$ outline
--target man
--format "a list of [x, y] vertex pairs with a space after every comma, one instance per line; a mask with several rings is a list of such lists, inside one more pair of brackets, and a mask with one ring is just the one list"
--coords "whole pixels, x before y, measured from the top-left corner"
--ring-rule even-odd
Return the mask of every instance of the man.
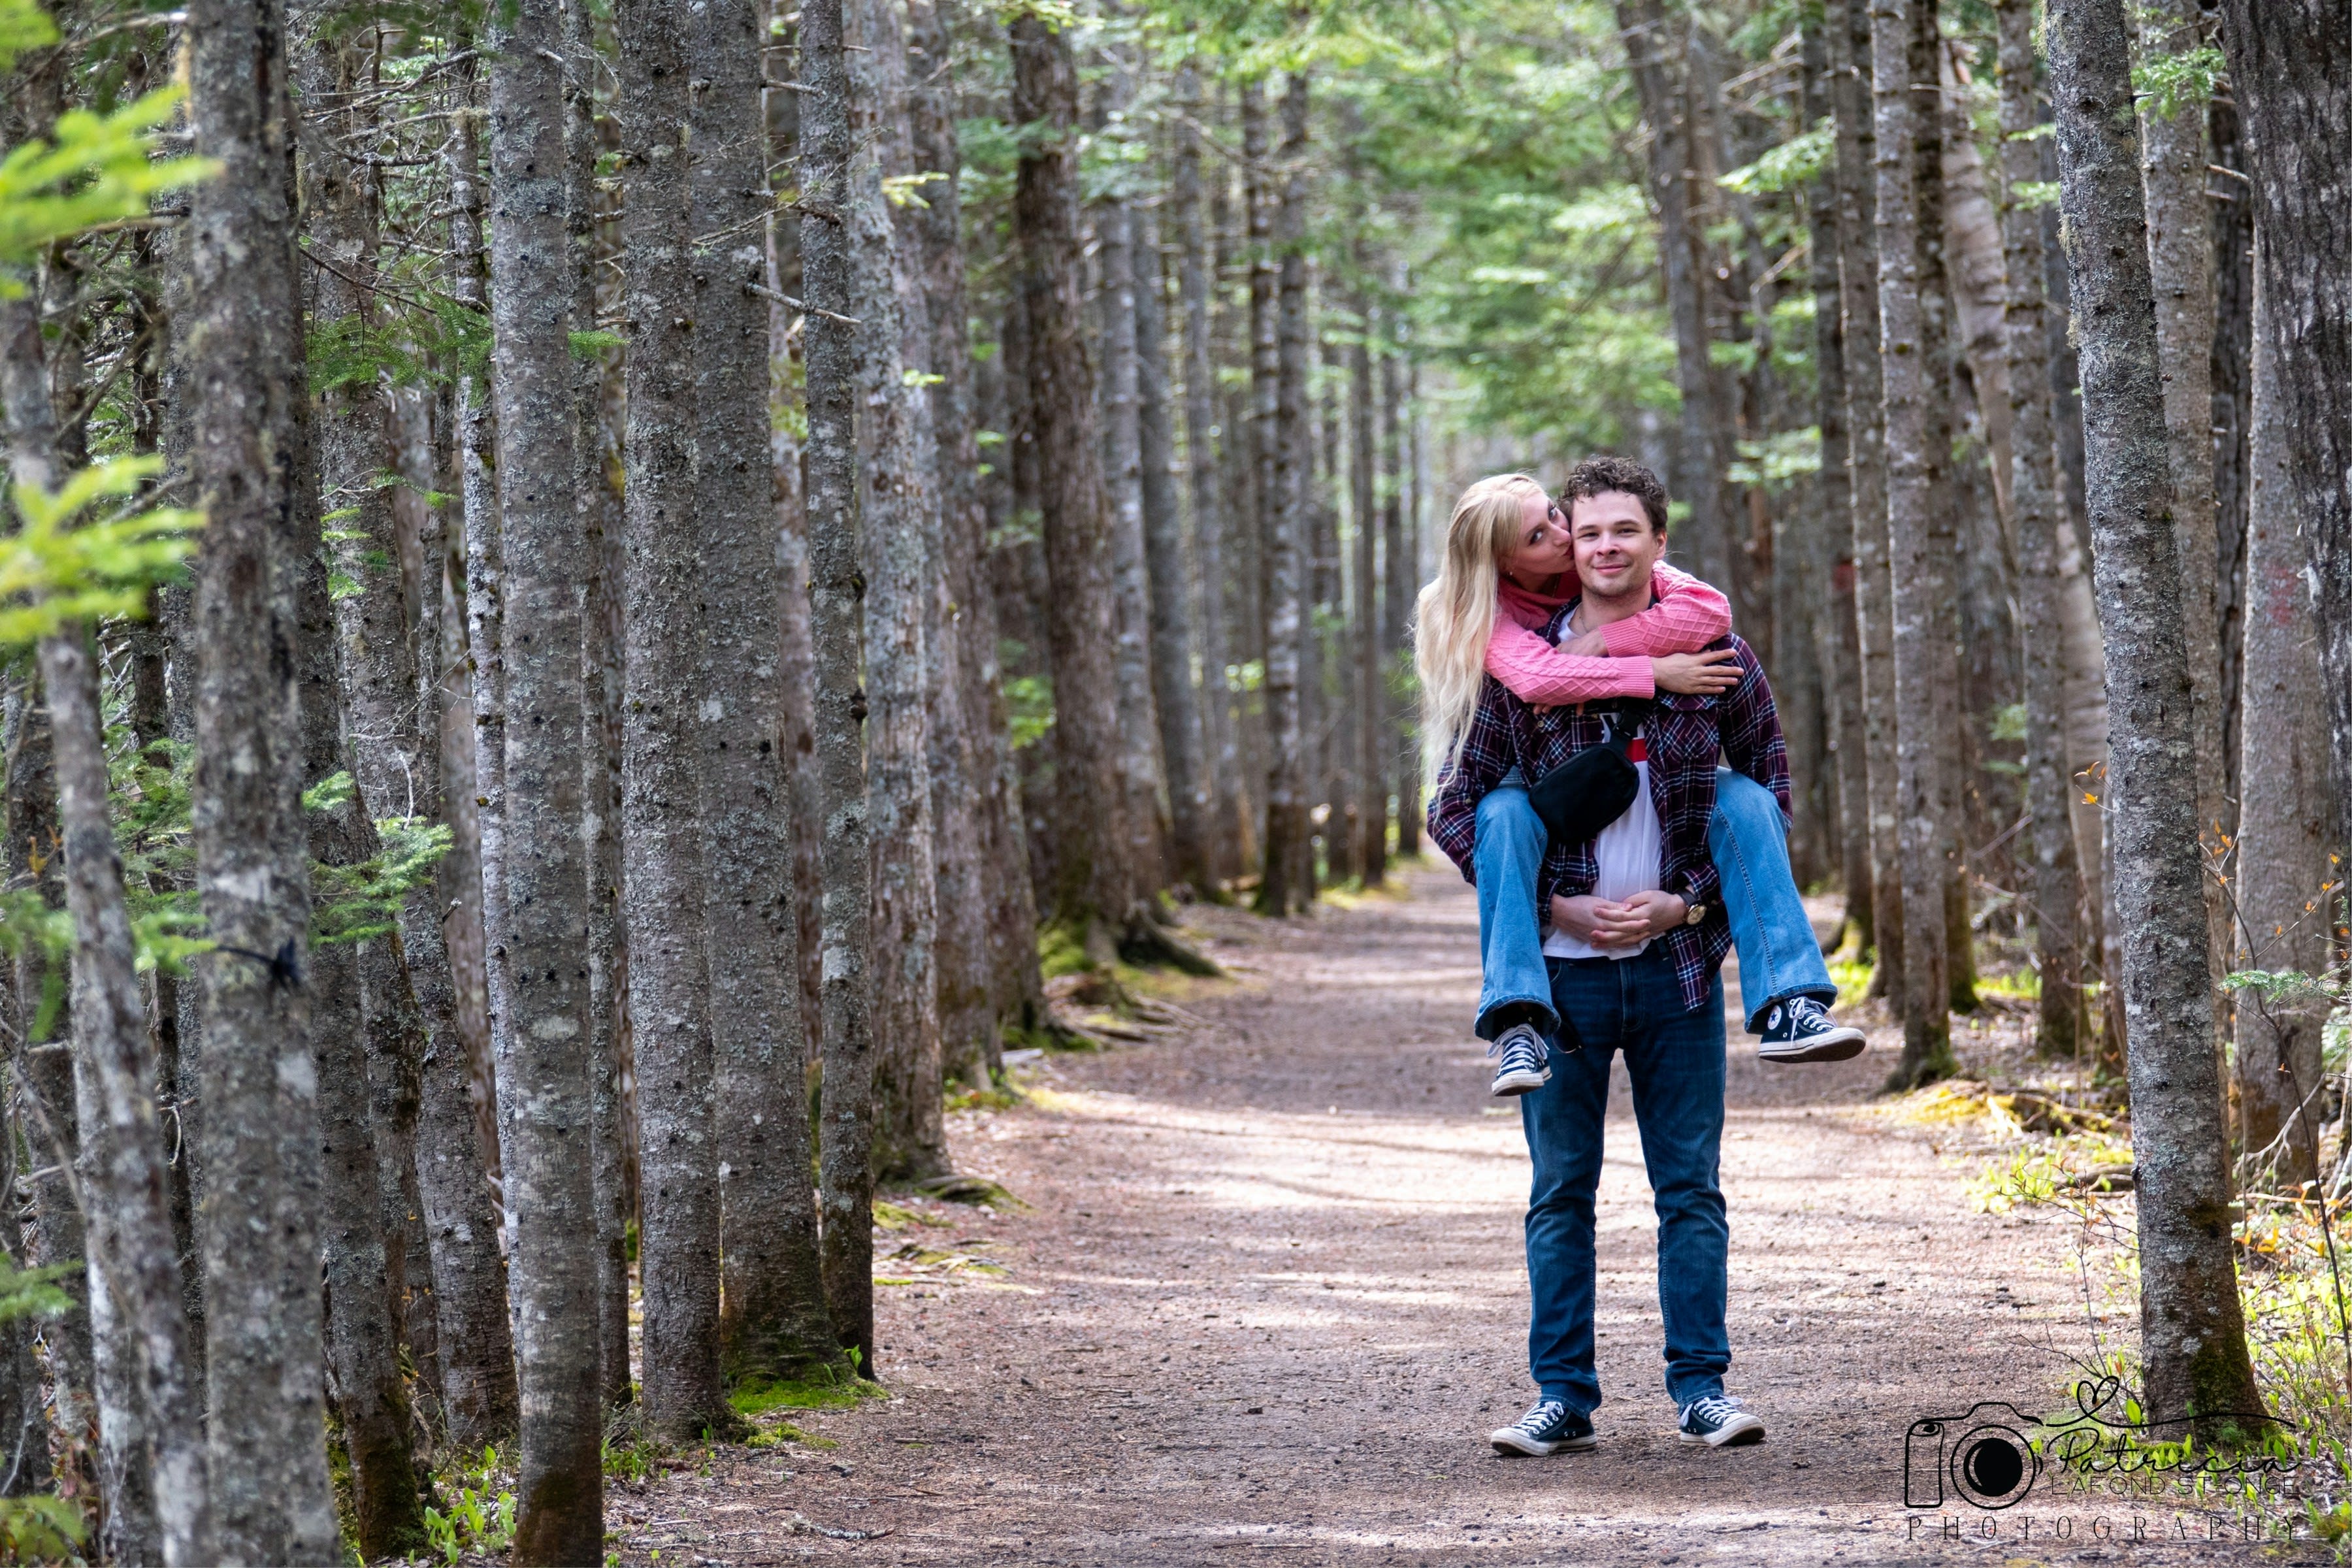
[[[1726, 1040], [1719, 966], [1731, 943], [1706, 834], [1716, 798], [1717, 755], [1790, 805], [1785, 751], [1769, 685], [1752, 649], [1727, 637], [1740, 678], [1719, 696], [1660, 693], [1649, 703], [1535, 709], [1487, 679], [1459, 763], [1441, 779], [1431, 814], [1433, 837], [1461, 864], [1474, 852], [1478, 802], [1514, 768], [1532, 781], [1608, 738], [1611, 718], [1640, 727], [1628, 753], [1642, 777], [1633, 805], [1593, 841], [1549, 844], [1535, 888], [1561, 1053], [1559, 1069], [1520, 1101], [1535, 1174], [1525, 1233], [1532, 1300], [1528, 1352], [1538, 1400], [1522, 1419], [1491, 1435], [1498, 1453], [1540, 1455], [1591, 1448], [1601, 1391], [1594, 1366], [1594, 1207], [1612, 1056], [1624, 1054], [1658, 1217], [1659, 1293], [1665, 1334], [1666, 1382], [1684, 1443], [1717, 1447], [1761, 1441], [1764, 1423], [1724, 1393], [1728, 1230], [1717, 1172], [1723, 1114]], [[1552, 641], [1590, 633], [1649, 607], [1653, 571], [1666, 548], [1667, 492], [1652, 470], [1622, 458], [1591, 458], [1573, 469], [1564, 492], [1580, 592], [1544, 630]]]

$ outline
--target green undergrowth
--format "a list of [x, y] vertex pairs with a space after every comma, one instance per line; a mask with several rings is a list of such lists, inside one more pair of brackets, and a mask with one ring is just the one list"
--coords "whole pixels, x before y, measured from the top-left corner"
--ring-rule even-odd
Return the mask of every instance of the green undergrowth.
[[984, 1110], [1010, 1110], [1022, 1103], [1023, 1098], [1018, 1089], [1002, 1080], [1000, 1074], [1000, 1080], [986, 1089], [966, 1088], [948, 1095], [944, 1101], [944, 1109], [949, 1111]]
[[1976, 989], [1980, 996], [1996, 996], [2022, 1001], [2039, 1001], [2042, 990], [2040, 971], [2026, 963], [2004, 973], [1979, 974]]
[[807, 1432], [788, 1422], [778, 1422], [757, 1428], [745, 1441], [745, 1446], [755, 1449], [778, 1447], [787, 1444], [794, 1444], [818, 1450], [831, 1450], [840, 1447], [835, 1440]]
[[452, 1568], [468, 1555], [505, 1552], [512, 1546], [517, 1497], [507, 1486], [512, 1476], [495, 1447], [486, 1447], [477, 1462], [461, 1458], [436, 1477], [436, 1489], [445, 1507], [427, 1507], [424, 1518], [431, 1552]]
[[950, 1173], [914, 1182], [911, 1188], [918, 1194], [936, 1199], [975, 1205], [1000, 1211], [1027, 1209], [1030, 1205], [1000, 1184], [989, 1178], [967, 1173]]
[[754, 1417], [782, 1409], [817, 1409], [854, 1407], [868, 1400], [888, 1396], [886, 1388], [861, 1376], [826, 1373], [806, 1379], [747, 1382], [730, 1394], [730, 1402], [741, 1415]]
[[1840, 1003], [1849, 1005], [1858, 1003], [1868, 994], [1874, 974], [1874, 954], [1868, 953], [1862, 946], [1858, 933], [1852, 933], [1837, 951], [1824, 957], [1831, 981], [1837, 986]]
[[657, 1440], [635, 1428], [633, 1422], [627, 1430], [608, 1429], [602, 1441], [602, 1468], [606, 1479], [626, 1482], [643, 1482], [657, 1470], [664, 1448]]
[[68, 1500], [48, 1495], [0, 1499], [0, 1563], [80, 1563], [79, 1549], [87, 1539], [88, 1530], [79, 1509]]
[[877, 1199], [873, 1204], [873, 1223], [883, 1229], [900, 1230], [915, 1225], [937, 1228], [951, 1227], [954, 1222], [944, 1217], [933, 1215], [885, 1200]]
[[1050, 921], [1041, 928], [1038, 936], [1038, 953], [1042, 978], [1050, 980], [1069, 974], [1090, 973], [1097, 966], [1086, 952], [1082, 931], [1066, 921]]

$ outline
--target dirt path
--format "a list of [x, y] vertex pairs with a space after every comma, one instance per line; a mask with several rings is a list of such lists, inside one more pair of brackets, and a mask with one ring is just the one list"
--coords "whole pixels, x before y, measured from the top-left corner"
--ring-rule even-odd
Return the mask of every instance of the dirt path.
[[1521, 1224], [1528, 1169], [1517, 1115], [1496, 1113], [1467, 1021], [1475, 996], [1475, 906], [1451, 874], [1413, 873], [1410, 897], [1280, 925], [1209, 910], [1194, 924], [1239, 976], [1186, 997], [1203, 1026], [1100, 1056], [1058, 1058], [1034, 1075], [1034, 1104], [953, 1119], [958, 1168], [995, 1177], [1034, 1206], [1004, 1215], [940, 1204], [887, 1242], [909, 1255], [881, 1265], [880, 1369], [898, 1398], [801, 1420], [838, 1448], [719, 1449], [708, 1464], [614, 1496], [611, 1520], [627, 1564], [834, 1560], [877, 1563], [1801, 1563], [1884, 1561], [2210, 1561], [2244, 1552], [2177, 1542], [2172, 1517], [2038, 1493], [2006, 1515], [1956, 1507], [1916, 1519], [1903, 1506], [1904, 1432], [1913, 1419], [1995, 1399], [2045, 1409], [2084, 1334], [2084, 1304], [2055, 1230], [1974, 1215], [1924, 1132], [1864, 1108], [1894, 1043], [1838, 1067], [1766, 1069], [1735, 1033], [1724, 1165], [1733, 1230], [1731, 1387], [1769, 1419], [1767, 1445], [1721, 1452], [1681, 1448], [1662, 1385], [1652, 1215], [1621, 1071], [1600, 1201], [1601, 1448], [1549, 1460], [1498, 1460], [1482, 1439], [1528, 1403]]

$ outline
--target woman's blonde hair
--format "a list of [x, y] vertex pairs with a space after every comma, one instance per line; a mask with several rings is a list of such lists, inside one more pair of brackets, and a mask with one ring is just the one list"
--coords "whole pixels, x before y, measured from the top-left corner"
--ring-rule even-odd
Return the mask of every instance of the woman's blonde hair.
[[1458, 763], [1484, 678], [1486, 648], [1494, 629], [1499, 587], [1499, 561], [1517, 544], [1528, 499], [1544, 500], [1547, 492], [1528, 475], [1512, 473], [1481, 479], [1462, 493], [1448, 521], [1439, 575], [1418, 595], [1413, 628], [1414, 649], [1423, 709], [1423, 737], [1425, 766], [1432, 778]]

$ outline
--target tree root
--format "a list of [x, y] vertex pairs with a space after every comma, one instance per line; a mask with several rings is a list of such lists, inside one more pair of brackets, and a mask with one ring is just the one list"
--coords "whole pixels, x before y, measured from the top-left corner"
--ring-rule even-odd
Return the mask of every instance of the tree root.
[[1224, 972], [1212, 960], [1173, 934], [1172, 930], [1157, 918], [1148, 903], [1139, 902], [1129, 919], [1117, 944], [1118, 957], [1129, 963], [1139, 966], [1173, 968], [1186, 973], [1202, 977], [1221, 977]]

